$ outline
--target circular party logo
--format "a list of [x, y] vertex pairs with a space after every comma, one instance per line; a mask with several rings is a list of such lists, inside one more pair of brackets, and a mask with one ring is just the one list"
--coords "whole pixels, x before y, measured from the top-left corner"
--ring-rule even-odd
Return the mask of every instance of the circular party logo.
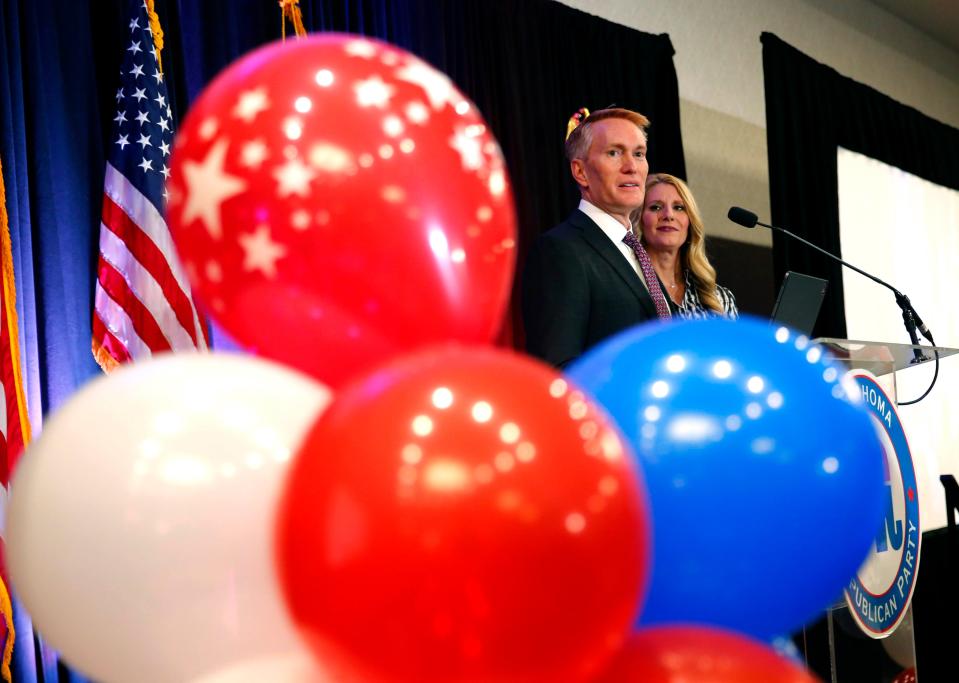
[[883, 390], [874, 376], [860, 369], [850, 373], [862, 393], [863, 403], [875, 422], [884, 454], [885, 481], [884, 486], [885, 503], [883, 519], [868, 557], [843, 592], [851, 613], [863, 631], [874, 638], [884, 638], [894, 631], [905, 615], [912, 596], [918, 570], [921, 539], [917, 483], [913, 462], [905, 433], [894, 403]]

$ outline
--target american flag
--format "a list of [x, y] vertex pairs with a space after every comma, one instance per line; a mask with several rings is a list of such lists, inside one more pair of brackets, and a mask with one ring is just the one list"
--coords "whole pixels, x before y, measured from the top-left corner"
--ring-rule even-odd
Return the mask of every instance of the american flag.
[[163, 351], [207, 348], [206, 332], [195, 307], [188, 281], [177, 255], [164, 215], [170, 151], [173, 137], [172, 115], [154, 41], [146, 1], [129, 3], [129, 32], [125, 39], [110, 149], [107, 154], [93, 323], [92, 351], [97, 360], [107, 372], [123, 362], [145, 358]]

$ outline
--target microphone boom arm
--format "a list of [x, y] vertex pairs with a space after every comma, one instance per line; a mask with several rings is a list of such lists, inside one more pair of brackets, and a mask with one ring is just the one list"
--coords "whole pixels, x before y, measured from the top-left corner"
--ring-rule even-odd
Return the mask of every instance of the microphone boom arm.
[[[902, 312], [903, 321], [913, 346], [921, 345], [916, 332], [918, 326], [919, 331], [931, 344], [936, 345], [930, 332], [916, 312], [908, 297], [884, 281], [868, 273], [802, 237], [783, 228], [762, 222], [757, 220], [756, 223], [772, 230], [781, 232], [820, 252], [892, 291], [895, 296], [896, 302]], [[919, 363], [930, 359], [918, 349], [914, 349], [915, 361]]]

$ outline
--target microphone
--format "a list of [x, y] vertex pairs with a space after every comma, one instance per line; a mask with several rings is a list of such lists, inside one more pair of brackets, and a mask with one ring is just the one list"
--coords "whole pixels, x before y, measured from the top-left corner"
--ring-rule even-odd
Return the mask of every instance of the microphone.
[[746, 228], [754, 228], [758, 222], [758, 216], [754, 213], [740, 207], [731, 207], [728, 212], [728, 218], [732, 221]]
[[[931, 344], [935, 345], [931, 332], [919, 316], [906, 296], [884, 281], [866, 272], [824, 249], [801, 237], [783, 228], [759, 221], [756, 214], [740, 207], [730, 207], [727, 216], [731, 221], [747, 228], [754, 228], [757, 224], [782, 233], [801, 242], [860, 274], [889, 289], [894, 293], [897, 304], [901, 308], [904, 323], [913, 345], [920, 345], [916, 333], [917, 326], [919, 331]], [[918, 349], [914, 349], [917, 363], [928, 359]]]

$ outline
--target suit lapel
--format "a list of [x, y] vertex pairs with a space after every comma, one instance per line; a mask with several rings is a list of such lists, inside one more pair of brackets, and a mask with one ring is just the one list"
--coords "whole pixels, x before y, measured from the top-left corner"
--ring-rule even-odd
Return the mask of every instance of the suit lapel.
[[583, 211], [575, 210], [568, 221], [581, 230], [585, 240], [610, 266], [637, 297], [645, 310], [654, 318], [657, 314], [655, 305], [646, 287], [632, 266], [604, 232]]

